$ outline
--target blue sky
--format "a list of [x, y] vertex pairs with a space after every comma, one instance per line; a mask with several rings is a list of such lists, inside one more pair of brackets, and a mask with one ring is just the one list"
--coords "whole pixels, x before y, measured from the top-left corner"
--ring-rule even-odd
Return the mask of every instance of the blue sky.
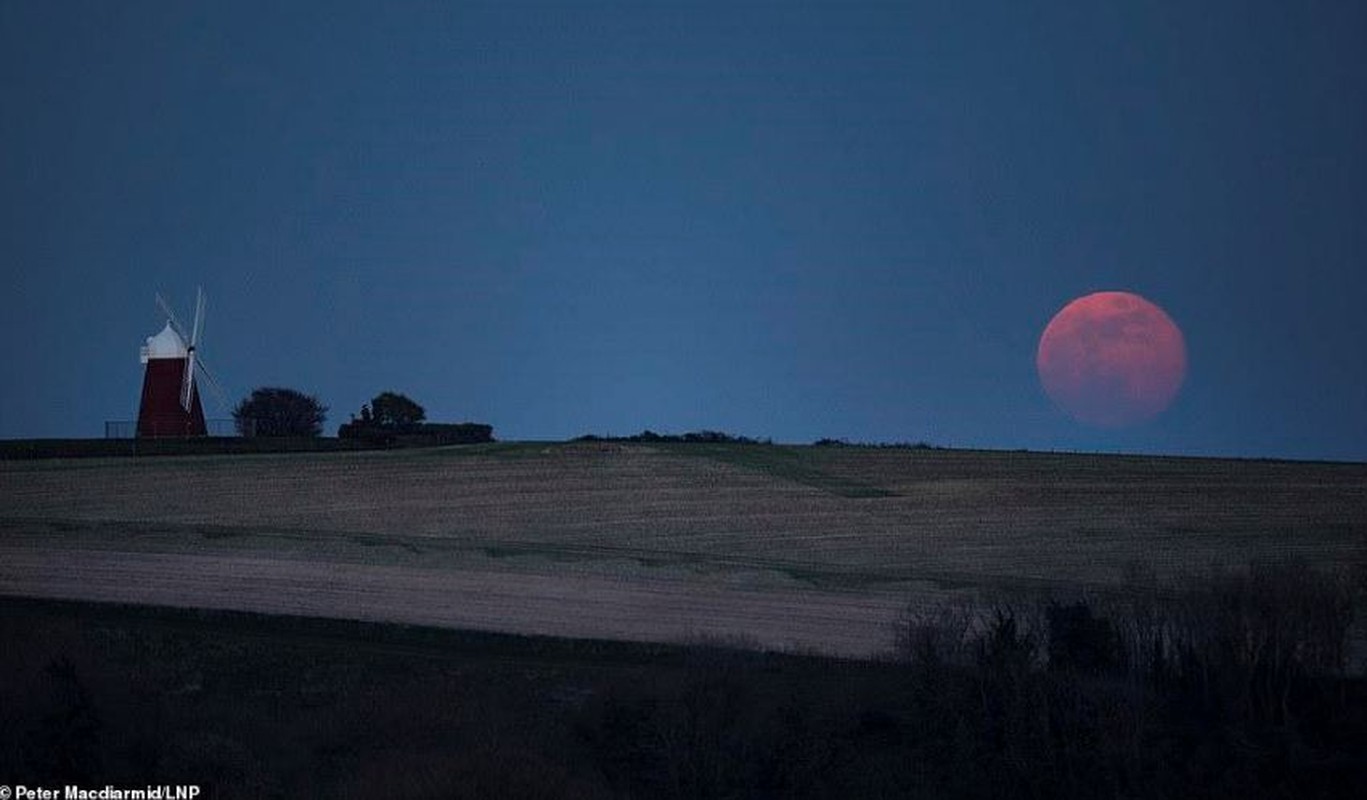
[[[101, 436], [105, 420], [134, 418], [141, 378], [137, 347], [161, 327], [154, 291], [189, 312], [196, 284], [209, 295], [203, 355], [236, 400], [258, 385], [285, 385], [316, 394], [331, 407], [330, 429], [383, 389], [410, 394], [438, 421], [489, 421], [502, 439], [711, 428], [799, 443], [825, 436], [999, 448], [1110, 450], [1367, 460], [1367, 48], [1367, 5], [1346, 2], [922, 3], [91, 3], [14, 1], [0, 4], [0, 266], [0, 342], [7, 375], [0, 397], [0, 437]], [[1072, 298], [1104, 288], [1136, 291], [1165, 308], [1186, 334], [1191, 371], [1176, 404], [1156, 420], [1122, 431], [1092, 431], [1053, 408], [1034, 373], [1034, 346], [1049, 317]]]

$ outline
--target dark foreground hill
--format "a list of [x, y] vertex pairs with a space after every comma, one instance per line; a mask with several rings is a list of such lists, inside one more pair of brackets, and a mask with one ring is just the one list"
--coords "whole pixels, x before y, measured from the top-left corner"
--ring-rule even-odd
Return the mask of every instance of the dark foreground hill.
[[1360, 679], [1298, 673], [1275, 698], [1245, 689], [1268, 677], [1227, 662], [1208, 662], [1173, 672], [1078, 659], [1089, 647], [1046, 643], [1066, 658], [1040, 662], [1038, 642], [1008, 613], [960, 643], [963, 659], [942, 660], [913, 635], [902, 659], [860, 662], [805, 655], [763, 654], [704, 641], [687, 646], [534, 638], [312, 619], [6, 599], [0, 605], [0, 759], [8, 779], [32, 785], [134, 786], [197, 783], [206, 797], [609, 798], [935, 797], [940, 798], [1170, 798], [1357, 797], [1367, 775], [1367, 688]]

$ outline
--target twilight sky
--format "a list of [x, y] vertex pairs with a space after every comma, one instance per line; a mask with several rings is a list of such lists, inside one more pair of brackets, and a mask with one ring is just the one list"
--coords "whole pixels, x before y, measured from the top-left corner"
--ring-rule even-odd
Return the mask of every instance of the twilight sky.
[[[974, 2], [828, 3], [88, 2], [9, 0], [0, 4], [0, 326], [0, 437], [102, 436], [104, 420], [134, 418], [142, 376], [137, 348], [163, 324], [152, 297], [160, 290], [188, 317], [197, 283], [209, 296], [203, 355], [236, 400], [258, 385], [285, 385], [316, 394], [331, 407], [329, 431], [378, 391], [396, 389], [423, 403], [434, 421], [488, 421], [505, 440], [711, 428], [794, 443], [826, 437], [984, 447], [1367, 459], [1367, 4], [1356, 2]], [[1118, 431], [1085, 428], [1053, 406], [1034, 371], [1035, 343], [1052, 315], [1075, 296], [1106, 289], [1135, 291], [1163, 307], [1185, 332], [1191, 371], [1173, 407], [1151, 422]]]

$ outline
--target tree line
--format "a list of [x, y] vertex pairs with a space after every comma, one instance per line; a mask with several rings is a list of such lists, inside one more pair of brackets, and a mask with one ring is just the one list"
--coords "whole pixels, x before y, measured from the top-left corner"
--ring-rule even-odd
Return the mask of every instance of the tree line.
[[[405, 395], [386, 390], [362, 405], [360, 411], [339, 427], [338, 438], [353, 439], [376, 445], [468, 444], [493, 441], [492, 426], [479, 423], [444, 424], [426, 422], [425, 408]], [[269, 437], [316, 437], [321, 436], [329, 408], [313, 395], [283, 387], [259, 387], [239, 402], [232, 412], [236, 429], [241, 436]]]

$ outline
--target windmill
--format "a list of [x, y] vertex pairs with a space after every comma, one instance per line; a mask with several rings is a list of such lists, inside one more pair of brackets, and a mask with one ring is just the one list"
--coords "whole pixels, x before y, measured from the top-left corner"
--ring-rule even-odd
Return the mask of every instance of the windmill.
[[168, 320], [162, 331], [148, 338], [140, 354], [141, 362], [146, 366], [136, 434], [140, 437], [182, 437], [207, 435], [207, 430], [199, 393], [200, 382], [203, 378], [223, 407], [228, 406], [223, 392], [204, 365], [198, 349], [203, 328], [205, 299], [202, 288], [197, 291], [194, 326], [188, 333], [161, 295], [156, 295], [156, 303]]

